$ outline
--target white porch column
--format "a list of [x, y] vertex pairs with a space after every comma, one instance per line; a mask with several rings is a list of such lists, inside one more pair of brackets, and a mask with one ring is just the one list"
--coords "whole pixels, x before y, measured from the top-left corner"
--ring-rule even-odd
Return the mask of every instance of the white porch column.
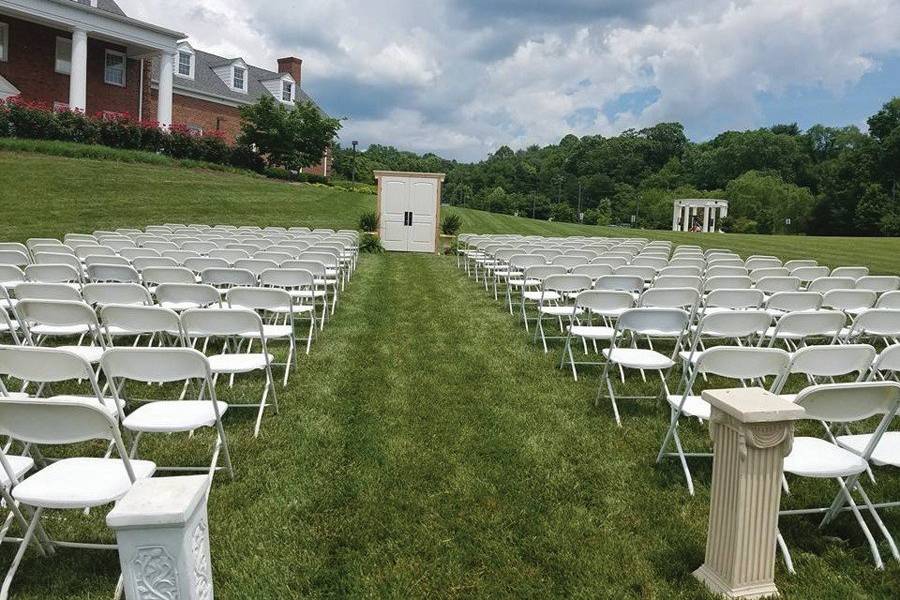
[[72, 42], [69, 97], [69, 106], [70, 110], [86, 111], [87, 53], [88, 41], [87, 32], [83, 30], [75, 30], [72, 34]]
[[172, 123], [172, 118], [174, 63], [174, 53], [165, 51], [160, 53], [160, 71], [157, 104], [157, 120], [161, 128], [169, 127]]
[[704, 207], [703, 215], [703, 232], [709, 232], [709, 226], [710, 208], [708, 205]]

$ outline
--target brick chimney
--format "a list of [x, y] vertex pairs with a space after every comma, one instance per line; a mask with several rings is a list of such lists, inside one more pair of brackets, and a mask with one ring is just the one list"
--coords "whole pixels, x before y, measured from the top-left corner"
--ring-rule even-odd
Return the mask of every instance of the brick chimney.
[[290, 74], [299, 88], [301, 83], [302, 60], [295, 57], [288, 57], [284, 58], [278, 59], [278, 72]]

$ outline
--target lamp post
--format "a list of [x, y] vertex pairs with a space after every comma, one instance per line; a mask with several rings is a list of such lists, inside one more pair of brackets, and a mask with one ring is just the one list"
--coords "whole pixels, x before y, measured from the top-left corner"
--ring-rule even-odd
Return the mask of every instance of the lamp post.
[[352, 151], [353, 155], [352, 162], [352, 181], [355, 182], [356, 170], [356, 151], [358, 143], [357, 139], [351, 142], [352, 146]]

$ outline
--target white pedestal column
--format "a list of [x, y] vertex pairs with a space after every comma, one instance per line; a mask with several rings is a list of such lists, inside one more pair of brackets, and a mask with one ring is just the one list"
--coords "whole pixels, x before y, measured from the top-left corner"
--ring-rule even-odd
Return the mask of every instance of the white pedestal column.
[[116, 531], [120, 564], [124, 579], [124, 589], [127, 600], [142, 600], [152, 598], [169, 598], [181, 600], [213, 600], [213, 586], [209, 546], [209, 535], [206, 506], [209, 479], [206, 475], [160, 478], [138, 481], [128, 493], [107, 516], [107, 525]]
[[160, 72], [158, 89], [157, 118], [160, 127], [168, 127], [172, 124], [173, 100], [174, 53], [166, 52], [160, 53]]
[[780, 503], [783, 459], [790, 452], [793, 438], [793, 421], [803, 417], [804, 409], [760, 388], [705, 390], [702, 397], [713, 406], [709, 427], [714, 449], [710, 513], [705, 563], [693, 573], [712, 592], [730, 598], [762, 598], [779, 594], [774, 582], [774, 573], [778, 515]]
[[87, 55], [88, 41], [87, 32], [83, 30], [75, 30], [72, 34], [71, 66], [70, 73], [69, 100], [69, 106], [70, 110], [78, 110], [84, 112], [87, 108], [86, 103], [87, 87]]

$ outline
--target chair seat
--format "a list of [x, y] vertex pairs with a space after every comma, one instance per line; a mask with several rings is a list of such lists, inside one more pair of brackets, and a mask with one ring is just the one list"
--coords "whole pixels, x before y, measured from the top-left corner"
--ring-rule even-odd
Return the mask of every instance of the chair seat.
[[31, 333], [38, 336], [78, 336], [89, 332], [90, 329], [88, 325], [80, 325], [62, 326], [39, 324], [30, 328]]
[[164, 302], [160, 303], [161, 307], [177, 312], [185, 311], [191, 309], [205, 308], [208, 306], [206, 305], [194, 302], [184, 301], [186, 302]]
[[[119, 412], [116, 406], [116, 399], [109, 397], [104, 397], [102, 400], [103, 407], [111, 416], [118, 417]], [[82, 402], [86, 400], [95, 400], [96, 398], [92, 396], [61, 395], [59, 396], [54, 396], [50, 399], [56, 400], [69, 401], [75, 401]], [[120, 398], [118, 402], [120, 408], [124, 410], [126, 405], [125, 401]]]
[[[291, 337], [293, 330], [290, 325], [283, 325], [263, 324], [263, 334], [266, 339], [282, 339]], [[260, 339], [260, 334], [255, 332], [243, 334], [241, 337], [244, 339]], [[308, 309], [312, 307], [304, 307]]]
[[[136, 409], [124, 419], [123, 426], [131, 431], [142, 432], [180, 432], [189, 431], [202, 427], [212, 427], [217, 420], [211, 400], [184, 400], [182, 401], [156, 401], [145, 404]], [[228, 404], [218, 400], [217, 404], [220, 416], [228, 410]]]
[[290, 290], [290, 294], [292, 298], [320, 298], [326, 296], [326, 290]]
[[616, 318], [620, 316], [627, 310], [630, 310], [630, 308], [615, 308], [617, 309], [612, 309], [596, 310], [592, 309], [591, 312], [592, 314], [604, 317], [612, 318]]
[[209, 357], [209, 363], [213, 374], [221, 374], [242, 373], [265, 368], [267, 363], [267, 358], [270, 363], [273, 359], [272, 354], [252, 353], [235, 353], [231, 354], [220, 354]]
[[845, 477], [861, 473], [866, 469], [866, 462], [854, 453], [822, 439], [809, 437], [795, 437], [791, 452], [784, 460], [784, 471], [790, 473], [801, 476], [819, 478]]
[[614, 334], [614, 329], [610, 327], [600, 326], [574, 325], [567, 328], [573, 336], [594, 340], [611, 340]]
[[[34, 461], [31, 457], [15, 455], [7, 455], [6, 458], [10, 468], [12, 470], [16, 480], [21, 480], [23, 475], [32, 469], [34, 465]], [[8, 489], [11, 482], [5, 469], [0, 468], [0, 487]]]
[[[129, 491], [132, 485], [121, 458], [110, 459], [81, 457], [65, 459], [52, 463], [30, 476], [13, 489], [12, 495], [17, 500], [29, 506], [53, 509], [69, 509], [95, 507], [111, 503], [120, 499]], [[157, 468], [154, 462], [142, 460], [130, 460], [136, 479], [145, 479], [151, 477]]]
[[509, 279], [508, 284], [512, 287], [520, 287], [524, 286], [531, 287], [539, 285], [541, 281], [534, 279], [530, 279], [526, 280], [520, 277], [516, 278]]
[[558, 293], [554, 292], [528, 291], [524, 291], [524, 297], [526, 300], [539, 301], [543, 298], [546, 301], [556, 301], [560, 299], [560, 295]]
[[573, 307], [569, 306], [542, 306], [538, 309], [540, 313], [553, 316], [566, 316], [579, 315], [583, 314], [583, 310], [579, 308], [573, 311]]
[[[684, 401], [681, 413], [689, 417], [693, 417], [705, 420], [709, 420], [711, 415], [711, 405], [699, 396], [688, 395]], [[667, 400], [674, 409], [677, 409], [682, 401], [683, 395], [668, 395]]]
[[[900, 467], [900, 432], [892, 431], [884, 433], [871, 455], [871, 462], [879, 467], [887, 465]], [[843, 435], [836, 438], [839, 445], [856, 454], [862, 455], [872, 438], [872, 434]]]
[[703, 353], [700, 349], [692, 353], [690, 350], [683, 350], [678, 353], [679, 358], [683, 361], [686, 362], [690, 361], [691, 364], [696, 364], [699, 360]]
[[105, 351], [104, 348], [97, 346], [62, 346], [58, 349], [67, 351], [77, 355], [86, 361], [91, 364], [99, 363], [102, 356]]
[[674, 365], [673, 361], [669, 358], [655, 351], [647, 349], [623, 348], [616, 348], [610, 360], [610, 349], [603, 349], [602, 352], [604, 356], [612, 362], [627, 368], [646, 369], [668, 369]]

